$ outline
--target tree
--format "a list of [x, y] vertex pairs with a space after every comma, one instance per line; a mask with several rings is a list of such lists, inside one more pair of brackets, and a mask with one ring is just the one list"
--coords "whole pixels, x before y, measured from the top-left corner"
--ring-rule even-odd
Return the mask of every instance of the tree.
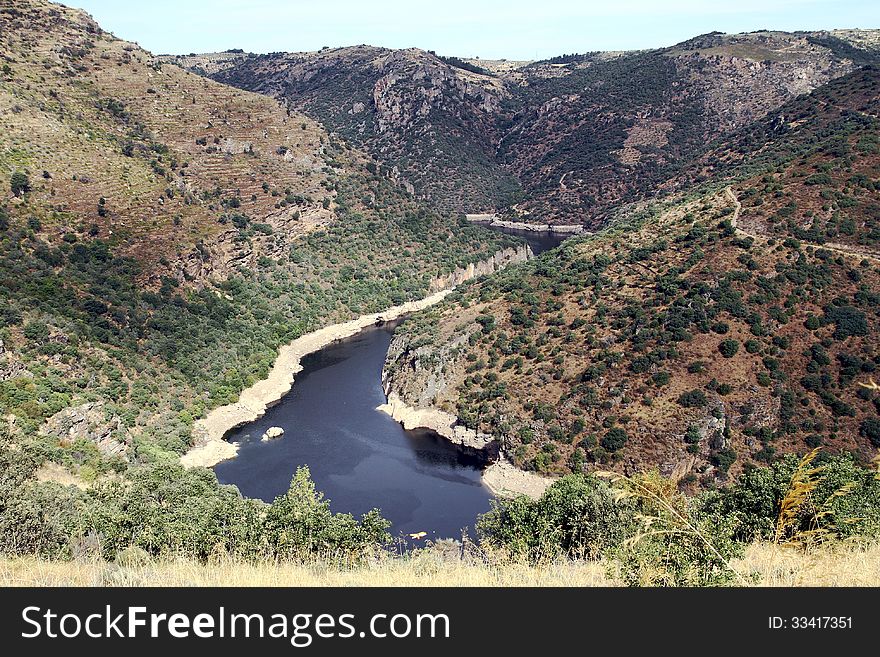
[[628, 434], [622, 427], [614, 427], [609, 429], [601, 441], [601, 446], [610, 451], [616, 451], [624, 447], [628, 439]]
[[24, 172], [16, 171], [11, 175], [10, 184], [12, 193], [16, 196], [21, 196], [30, 191], [29, 177]]
[[390, 523], [375, 509], [363, 515], [359, 523], [351, 514], [331, 513], [329, 502], [315, 488], [308, 467], [300, 467], [296, 471], [287, 494], [277, 497], [267, 512], [263, 527], [265, 536], [273, 552], [280, 557], [301, 557], [318, 554], [325, 555], [344, 555], [356, 558], [390, 541], [391, 537], [387, 532]]
[[723, 341], [719, 345], [719, 352], [726, 358], [732, 358], [738, 351], [740, 346], [738, 340], [728, 339]]

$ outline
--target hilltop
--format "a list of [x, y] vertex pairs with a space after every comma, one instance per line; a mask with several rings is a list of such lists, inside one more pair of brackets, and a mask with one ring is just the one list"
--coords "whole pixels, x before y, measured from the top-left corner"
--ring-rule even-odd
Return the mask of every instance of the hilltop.
[[190, 446], [192, 423], [211, 408], [234, 400], [240, 391], [267, 373], [279, 346], [313, 329], [426, 296], [434, 282], [468, 264], [484, 260], [513, 241], [432, 211], [411, 199], [383, 174], [368, 155], [340, 142], [313, 120], [259, 94], [241, 91], [168, 65], [136, 45], [110, 35], [83, 12], [39, 0], [0, 6], [0, 306], [0, 402], [5, 428], [23, 440], [39, 431], [55, 458], [76, 470], [121, 467], [118, 457], [136, 460], [181, 452]]
[[[373, 155], [402, 185], [420, 197], [457, 212], [500, 212], [510, 218], [536, 223], [581, 223], [593, 228], [603, 225], [616, 204], [641, 199], [702, 151], [707, 143], [731, 134], [788, 101], [878, 58], [876, 29], [807, 33], [761, 32], [729, 35], [711, 32], [666, 49], [627, 52], [571, 54], [539, 62], [509, 62], [443, 57], [416, 48], [396, 51], [368, 46], [326, 49], [319, 52], [235, 55], [209, 74], [214, 79], [280, 99]], [[211, 58], [180, 58], [179, 63], [206, 74]]]

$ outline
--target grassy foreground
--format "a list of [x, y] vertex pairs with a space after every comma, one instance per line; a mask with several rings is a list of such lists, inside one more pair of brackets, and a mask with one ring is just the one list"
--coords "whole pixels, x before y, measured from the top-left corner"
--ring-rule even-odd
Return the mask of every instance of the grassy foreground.
[[[425, 550], [406, 558], [383, 558], [352, 567], [342, 567], [319, 561], [311, 563], [251, 563], [227, 559], [213, 560], [206, 564], [188, 560], [150, 560], [140, 564], [122, 565], [100, 561], [48, 561], [31, 558], [11, 558], [0, 560], [0, 586], [369, 586], [423, 587], [442, 586], [492, 587], [497, 586], [615, 586], [620, 584], [602, 562], [573, 561], [536, 566], [514, 563], [490, 565], [450, 559], [435, 551]], [[865, 546], [844, 543], [813, 550], [807, 553], [768, 544], [755, 544], [749, 547], [744, 557], [731, 564], [736, 571], [757, 586], [880, 586], [880, 545]]]

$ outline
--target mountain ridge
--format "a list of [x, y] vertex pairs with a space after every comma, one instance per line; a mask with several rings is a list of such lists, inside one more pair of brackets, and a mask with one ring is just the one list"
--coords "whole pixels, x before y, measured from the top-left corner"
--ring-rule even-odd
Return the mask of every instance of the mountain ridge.
[[668, 48], [617, 53], [588, 53], [511, 66], [483, 75], [448, 64], [455, 61], [479, 66], [479, 59], [438, 58], [434, 53], [413, 48], [399, 51], [362, 45], [297, 54], [235, 55], [235, 61], [212, 74], [217, 80], [280, 98], [371, 153], [412, 193], [456, 212], [500, 212], [505, 218], [535, 223], [582, 223], [592, 229], [601, 225], [615, 204], [642, 198], [709, 142], [743, 127], [788, 100], [877, 58], [878, 30], [786, 33], [763, 31], [730, 35], [710, 32]]

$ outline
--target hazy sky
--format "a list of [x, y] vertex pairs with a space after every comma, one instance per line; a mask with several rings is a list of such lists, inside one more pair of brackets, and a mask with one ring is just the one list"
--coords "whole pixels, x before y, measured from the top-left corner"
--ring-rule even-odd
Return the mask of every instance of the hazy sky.
[[68, 4], [86, 9], [107, 29], [156, 53], [206, 52], [238, 48], [253, 52], [298, 51], [364, 43], [395, 48], [415, 46], [449, 55], [490, 58], [527, 59], [544, 58], [561, 53], [644, 48], [666, 46], [709, 31], [740, 32], [761, 29], [802, 30], [855, 27], [880, 28], [880, 0], [433, 0], [309, 0], [67, 0]]

